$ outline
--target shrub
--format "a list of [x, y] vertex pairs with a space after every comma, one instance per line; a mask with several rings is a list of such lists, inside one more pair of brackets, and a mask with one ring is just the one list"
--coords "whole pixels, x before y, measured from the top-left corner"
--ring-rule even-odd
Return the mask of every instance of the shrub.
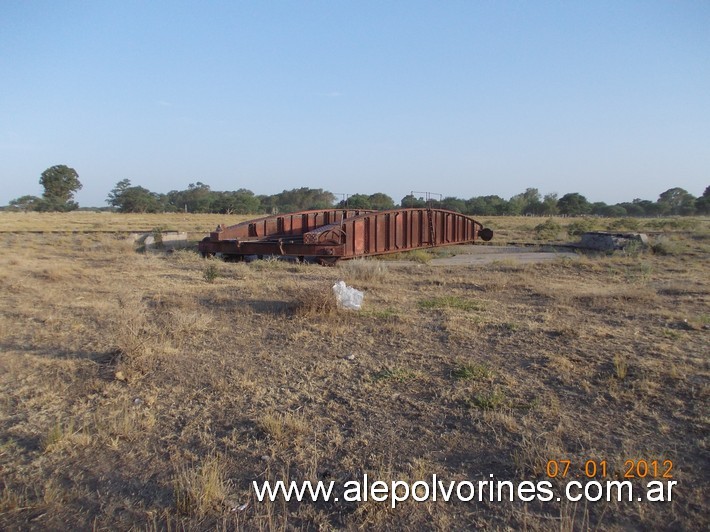
[[209, 263], [206, 267], [203, 274], [204, 280], [209, 283], [213, 283], [220, 275], [219, 271], [217, 267], [214, 263]]
[[556, 240], [560, 233], [562, 229], [560, 225], [551, 218], [548, 218], [546, 221], [538, 225], [534, 229], [538, 240]]
[[592, 231], [596, 228], [593, 220], [586, 218], [577, 220], [568, 225], [566, 229], [569, 236], [573, 237], [576, 236], [580, 236], [584, 233]]
[[634, 231], [639, 229], [640, 223], [638, 219], [632, 218], [621, 218], [615, 220], [611, 222], [607, 225], [608, 229], [612, 231], [625, 230]]

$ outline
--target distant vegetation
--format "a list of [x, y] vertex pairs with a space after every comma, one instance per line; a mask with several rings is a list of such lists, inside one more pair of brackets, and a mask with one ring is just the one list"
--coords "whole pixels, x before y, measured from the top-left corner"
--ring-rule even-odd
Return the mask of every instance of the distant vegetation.
[[67, 211], [76, 210], [79, 206], [73, 199], [74, 193], [82, 188], [77, 172], [72, 168], [62, 165], [56, 165], [45, 170], [41, 175], [39, 182], [45, 188], [42, 197], [26, 195], [11, 201], [9, 207], [16, 210], [47, 212], [52, 211]]
[[[397, 205], [390, 196], [383, 193], [350, 195], [337, 203], [337, 207], [384, 210], [398, 207], [415, 207], [430, 206], [478, 216], [509, 215], [535, 215], [540, 216], [567, 215], [571, 216], [592, 215], [611, 217], [637, 216], [698, 215], [710, 214], [710, 185], [699, 198], [680, 187], [670, 188], [661, 194], [656, 201], [637, 199], [612, 205], [601, 202], [590, 203], [585, 196], [575, 192], [558, 197], [555, 193], [542, 196], [537, 188], [529, 188], [507, 200], [497, 195], [479, 196], [466, 199], [451, 197], [429, 201], [411, 194], [402, 198]], [[215, 191], [202, 182], [190, 184], [186, 190], [174, 190], [164, 194], [151, 191], [141, 186], [133, 185], [129, 179], [123, 179], [118, 182], [108, 195], [107, 200], [111, 210], [127, 213], [150, 213], [173, 212], [243, 214], [273, 213], [328, 208], [336, 205], [336, 195], [326, 190], [304, 187], [285, 191], [272, 195], [257, 195], [244, 188], [233, 191]], [[19, 211], [64, 211], [78, 209], [78, 204], [73, 199], [73, 194], [82, 187], [76, 171], [64, 165], [58, 165], [43, 171], [40, 182], [46, 190], [42, 197], [25, 196], [12, 200], [5, 209]]]

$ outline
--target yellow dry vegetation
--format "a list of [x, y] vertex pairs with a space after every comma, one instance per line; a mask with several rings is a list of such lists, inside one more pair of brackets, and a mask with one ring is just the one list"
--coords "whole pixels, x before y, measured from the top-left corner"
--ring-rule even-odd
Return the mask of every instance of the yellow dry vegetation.
[[[512, 260], [484, 265], [436, 266], [427, 261], [351, 261], [332, 268], [270, 260], [246, 264], [204, 260], [192, 249], [166, 253], [139, 253], [123, 232], [163, 227], [206, 233], [219, 223], [235, 223], [240, 219], [211, 215], [25, 214], [0, 213], [0, 529], [458, 529], [478, 527], [517, 529], [653, 529], [660, 523], [676, 529], [706, 529], [709, 524], [705, 493], [708, 479], [710, 290], [708, 219], [695, 219], [685, 228], [648, 220], [667, 232], [653, 241], [673, 243], [658, 252], [605, 254], [534, 264], [519, 264]], [[544, 480], [548, 461], [566, 459], [580, 471], [587, 460], [608, 461], [610, 479], [620, 478], [626, 460], [672, 460], [679, 491], [672, 503], [407, 502], [392, 510], [387, 503], [258, 503], [251, 489], [252, 480], [321, 480], [343, 482], [364, 475], [381, 480], [488, 480]], [[499, 240], [534, 241], [539, 219], [506, 218], [486, 220]], [[339, 278], [366, 293], [362, 311], [348, 312], [333, 307], [330, 288]]]

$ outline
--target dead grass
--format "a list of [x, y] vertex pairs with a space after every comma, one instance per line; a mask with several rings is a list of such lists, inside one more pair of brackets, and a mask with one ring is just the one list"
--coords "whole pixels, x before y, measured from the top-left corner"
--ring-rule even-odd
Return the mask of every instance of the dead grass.
[[[169, 254], [140, 254], [111, 234], [2, 234], [0, 280], [0, 529], [442, 529], [483, 527], [497, 529], [707, 529], [706, 505], [710, 390], [708, 383], [708, 220], [699, 218], [692, 228], [666, 223], [676, 250], [667, 254], [589, 256], [576, 260], [523, 265], [513, 260], [477, 266], [440, 266], [369, 261], [346, 262], [333, 269], [271, 260], [247, 264], [204, 261], [188, 249]], [[616, 475], [627, 459], [672, 459], [680, 493], [672, 504], [460, 503], [406, 503], [393, 510], [386, 503], [257, 503], [251, 489], [252, 480], [345, 480], [362, 478], [425, 480], [435, 473], [442, 480], [542, 480], [549, 460], [569, 459], [576, 466], [604, 457]], [[70, 230], [131, 229], [138, 226], [210, 231], [223, 217], [128, 217], [117, 215], [13, 216], [1, 214], [0, 231], [59, 226]], [[510, 218], [486, 220], [501, 239], [532, 240], [541, 219]], [[365, 306], [357, 313], [336, 309], [331, 286], [340, 279], [366, 292]], [[209, 283], [204, 271], [212, 263], [218, 275]], [[558, 218], [562, 233], [573, 220]], [[642, 229], [660, 221], [639, 220]]]
[[352, 284], [352, 282], [365, 282], [372, 283], [386, 281], [388, 274], [388, 268], [386, 262], [372, 259], [356, 259], [342, 262], [339, 266], [339, 269], [348, 284]]
[[225, 476], [223, 458], [216, 454], [209, 454], [200, 464], [187, 467], [181, 467], [175, 475], [173, 482], [173, 489], [175, 509], [179, 515], [195, 516], [202, 516], [209, 512], [219, 512], [225, 504], [229, 493], [229, 484]]
[[334, 316], [338, 311], [336, 302], [331, 285], [322, 283], [314, 284], [306, 286], [299, 286], [293, 289], [290, 295], [290, 303], [286, 305], [285, 310], [297, 316], [307, 318], [317, 316]]

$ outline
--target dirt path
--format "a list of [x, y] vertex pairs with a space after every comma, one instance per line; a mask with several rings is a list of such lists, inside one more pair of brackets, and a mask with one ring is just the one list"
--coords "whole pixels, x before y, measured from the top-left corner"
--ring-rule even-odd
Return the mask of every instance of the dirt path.
[[486, 264], [498, 261], [512, 261], [525, 264], [556, 260], [561, 258], [578, 259], [580, 255], [572, 251], [565, 251], [558, 249], [541, 250], [541, 248], [529, 248], [518, 246], [462, 246], [462, 253], [454, 256], [434, 259], [429, 263], [433, 265], [446, 266], [465, 264]]
[[[581, 256], [573, 251], [550, 248], [546, 248], [515, 246], [460, 246], [455, 248], [458, 254], [454, 256], [432, 259], [429, 264], [437, 266], [469, 265], [474, 264], [487, 264], [498, 261], [511, 261], [523, 264], [552, 261], [564, 258], [576, 260]], [[396, 263], [406, 264], [406, 261], [396, 261]]]

